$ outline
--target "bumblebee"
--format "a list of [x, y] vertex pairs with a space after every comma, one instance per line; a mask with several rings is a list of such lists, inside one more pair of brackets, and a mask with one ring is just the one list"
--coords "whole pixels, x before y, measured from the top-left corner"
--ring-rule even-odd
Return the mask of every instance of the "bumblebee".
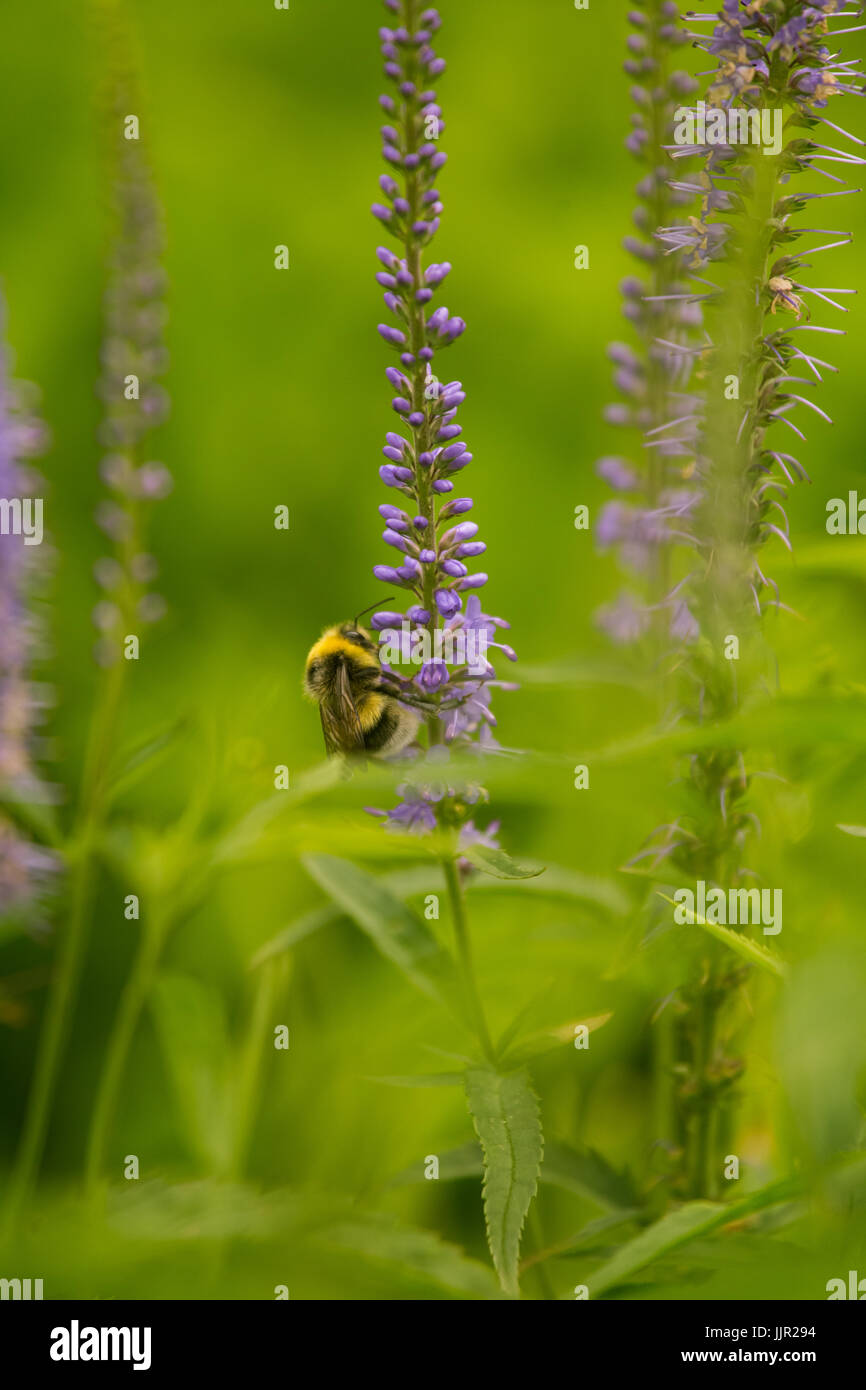
[[304, 677], [304, 693], [318, 703], [327, 754], [332, 755], [381, 757], [399, 752], [414, 740], [420, 718], [400, 703], [390, 689], [379, 659], [377, 645], [356, 620], [328, 628], [308, 653]]

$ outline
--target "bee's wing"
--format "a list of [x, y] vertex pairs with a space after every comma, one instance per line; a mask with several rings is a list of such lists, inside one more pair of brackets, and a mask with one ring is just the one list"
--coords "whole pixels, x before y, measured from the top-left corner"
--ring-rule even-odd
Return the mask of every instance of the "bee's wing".
[[320, 713], [327, 754], [355, 754], [364, 751], [365, 746], [363, 730], [351, 689], [346, 666], [340, 663], [333, 700], [325, 700], [320, 703]]

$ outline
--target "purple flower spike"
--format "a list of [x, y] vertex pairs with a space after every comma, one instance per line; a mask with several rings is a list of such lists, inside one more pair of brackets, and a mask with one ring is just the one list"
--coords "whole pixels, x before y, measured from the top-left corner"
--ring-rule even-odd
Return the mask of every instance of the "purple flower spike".
[[423, 664], [421, 669], [415, 679], [415, 683], [423, 690], [432, 693], [448, 683], [449, 677], [449, 670], [447, 664], [442, 659], [435, 659]]
[[376, 578], [384, 581], [386, 584], [393, 585], [397, 584], [402, 585], [403, 581], [396, 568], [380, 564], [373, 567], [373, 573]]
[[459, 611], [461, 604], [459, 596], [451, 590], [439, 588], [435, 591], [434, 598], [437, 609], [444, 618], [451, 618]]
[[399, 628], [403, 620], [403, 615], [398, 612], [392, 611], [381, 611], [373, 614], [369, 625], [376, 631], [380, 631], [387, 628]]
[[377, 327], [378, 331], [384, 340], [388, 343], [395, 346], [402, 346], [406, 340], [405, 335], [399, 330], [388, 325], [379, 324]]
[[[399, 566], [377, 565], [373, 573], [386, 584], [408, 590], [411, 597], [405, 616], [389, 610], [375, 613], [371, 625], [375, 631], [410, 629], [420, 669], [404, 674], [391, 653], [385, 659], [391, 677], [403, 681], [405, 703], [416, 706], [432, 732], [426, 761], [447, 759], [450, 744], [465, 744], [485, 753], [495, 748], [490, 694], [496, 674], [485, 651], [491, 645], [512, 661], [515, 653], [494, 640], [503, 620], [485, 615], [475, 591], [488, 583], [486, 573], [470, 573], [469, 565], [487, 550], [475, 523], [458, 520], [474, 505], [469, 497], [454, 498], [451, 476], [472, 462], [456, 416], [466, 397], [461, 381], [439, 382], [433, 359], [465, 333], [465, 320], [435, 302], [452, 266], [426, 257], [428, 245], [436, 236], [444, 206], [434, 180], [448, 159], [437, 143], [445, 125], [437, 96], [430, 84], [446, 67], [431, 45], [441, 23], [437, 10], [427, 9], [420, 17], [408, 0], [385, 0], [395, 25], [382, 32], [383, 55], [397, 94], [384, 103], [390, 122], [382, 128], [383, 158], [391, 166], [379, 184], [388, 204], [380, 220], [395, 243], [394, 252], [379, 247], [377, 280], [400, 327], [378, 325], [383, 341], [398, 350], [400, 369], [388, 368], [392, 405], [412, 438], [388, 432], [380, 475], [385, 484], [404, 493], [404, 506], [381, 505], [385, 542], [405, 557]], [[425, 834], [437, 826], [437, 806], [457, 793], [436, 776], [427, 785], [402, 787], [403, 803], [392, 812], [381, 812], [389, 828]], [[476, 830], [471, 822], [466, 828], [466, 842], [492, 843], [492, 831]], [[462, 808], [483, 798], [480, 788], [459, 788]], [[469, 590], [464, 612], [461, 591]]]
[[[14, 502], [30, 517], [30, 533], [12, 528], [0, 535], [0, 782], [10, 802], [19, 802], [22, 808], [48, 800], [50, 794], [37, 769], [40, 714], [39, 687], [33, 683], [35, 669], [45, 637], [34, 594], [47, 569], [41, 524], [36, 525], [37, 508], [41, 518], [44, 490], [41, 480], [28, 465], [29, 458], [43, 451], [47, 440], [42, 424], [27, 411], [24, 403], [30, 393], [7, 377], [7, 349], [0, 343], [0, 495], [11, 507]], [[43, 900], [61, 864], [54, 855], [32, 841], [26, 833], [27, 817], [12, 819], [0, 811], [0, 919], [14, 913], [41, 927]], [[124, 568], [115, 561], [115, 581], [124, 581]], [[0, 304], [0, 336], [5, 326], [5, 310]], [[119, 620], [120, 612], [113, 603], [107, 605]], [[103, 577], [109, 577], [103, 561]]]

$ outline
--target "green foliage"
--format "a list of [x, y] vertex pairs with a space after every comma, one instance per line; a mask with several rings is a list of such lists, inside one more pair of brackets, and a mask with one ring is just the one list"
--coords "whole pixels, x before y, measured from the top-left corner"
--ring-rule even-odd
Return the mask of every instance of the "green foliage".
[[472, 1067], [467, 1070], [465, 1081], [467, 1101], [482, 1148], [484, 1161], [484, 1212], [490, 1250], [503, 1290], [512, 1297], [518, 1297], [518, 1264], [521, 1235], [528, 1210], [536, 1192], [543, 1154], [543, 1142], [538, 1101], [525, 1071], [502, 1073], [488, 1067]]
[[772, 1184], [767, 1188], [727, 1205], [701, 1201], [690, 1202], [669, 1213], [621, 1247], [612, 1258], [595, 1270], [586, 1280], [591, 1298], [600, 1298], [656, 1261], [689, 1243], [761, 1211], [791, 1199], [799, 1189], [798, 1183], [786, 1181]]
[[543, 866], [537, 867], [519, 864], [503, 851], [479, 845], [471, 845], [461, 851], [462, 855], [482, 871], [498, 878], [523, 880], [537, 877], [544, 872]]
[[150, 1002], [162, 1047], [162, 1056], [174, 1090], [179, 1114], [194, 1152], [210, 1171], [222, 1171], [228, 1162], [230, 1141], [230, 1117], [227, 1111], [230, 1057], [228, 1037], [222, 1001], [216, 989], [188, 976], [164, 973], [156, 981]]
[[378, 950], [418, 988], [431, 996], [453, 995], [456, 983], [452, 960], [420, 919], [380, 880], [346, 861], [326, 855], [304, 857], [303, 865], [320, 886], [369, 937]]
[[[700, 926], [711, 936], [722, 943], [750, 964], [757, 966], [781, 979], [785, 976], [785, 965], [771, 952], [750, 938], [721, 924], [709, 922], [703, 915], [683, 905], [678, 905], [691, 924]], [[674, 906], [674, 900], [662, 892], [657, 895]]]
[[[725, 724], [659, 723], [655, 679], [596, 630], [594, 614], [622, 582], [614, 559], [571, 525], [573, 503], [586, 503], [593, 526], [610, 493], [591, 461], [618, 448], [599, 408], [610, 388], [605, 343], [628, 336], [616, 286], [633, 268], [620, 243], [632, 211], [635, 165], [622, 146], [630, 81], [618, 69], [625, 29], [619, 6], [549, 6], [542, 41], [527, 41], [526, 0], [499, 0], [493, 27], [471, 5], [442, 7], [448, 52], [442, 258], [454, 263], [447, 300], [470, 324], [454, 355], [477, 461], [469, 486], [490, 556], [489, 608], [511, 620], [521, 691], [495, 693], [500, 757], [452, 761], [448, 773], [488, 788], [475, 823], [499, 820], [503, 852], [471, 851], [464, 887], [477, 979], [498, 1065], [481, 1067], [453, 986], [457, 952], [436, 846], [385, 832], [364, 808], [394, 805], [394, 767], [378, 764], [346, 776], [323, 759], [318, 713], [299, 696], [304, 657], [317, 633], [376, 598], [368, 570], [381, 556], [379, 452], [389, 417], [369, 209], [379, 169], [370, 7], [341, 3], [337, 45], [333, 5], [305, 6], [303, 25], [266, 7], [208, 7], [152, 0], [134, 7], [146, 138], [167, 223], [171, 417], [151, 443], [175, 479], [149, 538], [169, 616], [142, 635], [109, 765], [109, 822], [97, 829], [75, 818], [98, 682], [88, 636], [105, 538], [92, 521], [99, 494], [105, 171], [94, 156], [96, 47], [79, 6], [9, 7], [0, 67], [8, 102], [0, 153], [0, 261], [16, 375], [38, 384], [53, 446], [41, 463], [56, 567], [39, 695], [55, 692], [39, 730], [50, 799], [34, 805], [4, 787], [0, 814], [63, 856], [57, 903], [43, 923], [11, 916], [0, 925], [0, 1188], [5, 1193], [67, 924], [68, 881], [92, 835], [97, 872], [82, 907], [89, 930], [41, 1175], [7, 1264], [45, 1274], [47, 1298], [271, 1298], [279, 1281], [298, 1299], [501, 1298], [544, 1298], [586, 1281], [593, 1297], [823, 1299], [828, 1274], [860, 1267], [866, 1234], [866, 1055], [861, 1028], [866, 721], [863, 537], [826, 535], [826, 499], [863, 489], [861, 374], [866, 197], [837, 199], [855, 239], [837, 273], [860, 292], [821, 389], [834, 428], [812, 427], [800, 455], [814, 482], [786, 502], [795, 555], [770, 541], [765, 565], [794, 611], [766, 615], [777, 662], [760, 697]], [[744, 747], [760, 833], [751, 842], [749, 867], [785, 894], [785, 929], [772, 946], [705, 923], [678, 930], [660, 898], [678, 884], [619, 872], [670, 813], [674, 768], [695, 750]], [[680, 1138], [669, 1122], [683, 981], [709, 954], [746, 978], [720, 1028], [744, 1071], [713, 1156], [740, 1155], [743, 1187], [779, 1196], [760, 1207], [683, 1205], [670, 1180]], [[97, 1203], [81, 1202], [82, 1150], [123, 990], [155, 911], [168, 917], [156, 978], [129, 1044]], [[490, 101], [520, 53], [520, 89], [538, 94], [509, 129], [509, 177]], [[502, 1287], [487, 1264], [478, 1180], [485, 1169], [487, 1216]], [[831, 118], [862, 134], [862, 114], [844, 97]], [[591, 246], [591, 272], [572, 269], [574, 237]], [[272, 246], [290, 242], [292, 270], [274, 272]], [[590, 1047], [576, 1052], [568, 1019], [590, 1026]], [[118, 1155], [140, 1155], [141, 1181], [126, 1181]], [[600, 120], [599, 80], [574, 83], [577, 70], [611, 79]], [[468, 1141], [466, 1056], [479, 1139]], [[273, 506], [291, 505], [291, 531], [273, 530]], [[291, 1050], [273, 1049], [273, 1025], [291, 1027]], [[125, 920], [123, 901], [140, 893], [141, 920]], [[549, 1132], [541, 1165], [537, 1091]], [[520, 1241], [530, 1201], [541, 1229]], [[843, 1151], [851, 1168], [828, 1175], [823, 1165]], [[439, 1182], [423, 1177], [427, 1154], [439, 1156]], [[575, 764], [590, 767], [590, 787], [574, 788]], [[275, 766], [289, 767], [289, 789], [275, 789]], [[440, 896], [440, 918], [424, 916], [427, 895]], [[694, 70], [702, 56], [686, 46], [677, 59]]]

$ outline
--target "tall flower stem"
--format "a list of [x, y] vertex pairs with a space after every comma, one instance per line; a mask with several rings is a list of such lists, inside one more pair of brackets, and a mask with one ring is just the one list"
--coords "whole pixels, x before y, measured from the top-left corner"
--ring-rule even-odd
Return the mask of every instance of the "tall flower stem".
[[716, 1095], [712, 1083], [712, 1071], [715, 1041], [717, 1003], [713, 990], [712, 968], [707, 966], [708, 978], [703, 981], [695, 1011], [695, 1028], [694, 1083], [696, 1087], [695, 1108], [687, 1153], [686, 1170], [692, 1197], [711, 1198], [714, 1187], [713, 1139], [716, 1129]]
[[450, 903], [463, 988], [478, 1040], [488, 1061], [495, 1063], [496, 1054], [491, 1040], [484, 1010], [476, 980], [472, 948], [463, 892], [455, 859], [449, 855], [444, 855], [441, 860]]
[[171, 920], [165, 904], [157, 900], [151, 905], [142, 927], [143, 936], [132, 970], [124, 985], [113, 1026], [95, 1102], [88, 1139], [85, 1168], [85, 1182], [88, 1193], [92, 1196], [97, 1188], [128, 1056], [141, 1013], [147, 1001]]
[[263, 1062], [266, 1054], [265, 1045], [266, 1030], [271, 1017], [278, 989], [285, 986], [285, 962], [278, 958], [266, 962], [260, 969], [240, 1059], [236, 1092], [234, 1099], [233, 1134], [227, 1173], [228, 1180], [239, 1181], [243, 1177], [255, 1113]]
[[106, 806], [106, 771], [115, 735], [124, 682], [124, 666], [123, 662], [104, 671], [89, 736], [77, 824], [68, 849], [72, 860], [69, 884], [70, 910], [65, 932], [61, 936], [58, 962], [50, 985], [19, 1150], [11, 1179], [5, 1220], [10, 1232], [14, 1230], [22, 1208], [29, 1195], [42, 1160], [51, 1108], [56, 1090], [59, 1070], [75, 1003], [88, 936], [93, 898], [93, 860]]

